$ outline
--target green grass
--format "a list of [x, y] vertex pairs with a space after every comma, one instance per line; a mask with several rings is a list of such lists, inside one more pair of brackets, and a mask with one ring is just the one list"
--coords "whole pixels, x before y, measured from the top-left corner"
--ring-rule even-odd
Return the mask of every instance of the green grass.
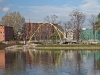
[[36, 49], [39, 50], [63, 50], [61, 49], [66, 50], [92, 50], [97, 49], [95, 50], [100, 50], [100, 44], [93, 44], [95, 45], [91, 44], [69, 44], [71, 45], [65, 44], [60, 44], [62, 45], [58, 44], [49, 44], [47, 45], [37, 45]]
[[19, 45], [16, 47], [20, 48], [24, 46], [23, 45]]
[[50, 44], [46, 45], [37, 45], [37, 47], [100, 47], [100, 44], [68, 44], [70, 45], [66, 44]]

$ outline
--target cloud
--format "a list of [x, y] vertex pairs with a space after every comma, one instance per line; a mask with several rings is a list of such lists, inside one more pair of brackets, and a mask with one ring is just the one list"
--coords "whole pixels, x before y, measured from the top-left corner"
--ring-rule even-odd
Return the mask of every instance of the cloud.
[[3, 10], [3, 12], [8, 12], [9, 11], [9, 7], [5, 7], [1, 10]]
[[0, 0], [0, 4], [2, 1], [4, 0]]
[[[43, 22], [44, 18], [47, 16], [54, 15], [54, 14], [58, 16], [58, 19], [64, 21], [62, 20], [66, 20], [70, 18], [68, 18], [70, 12], [74, 9], [75, 9], [75, 7], [71, 7], [67, 5], [63, 5], [63, 6], [58, 7], [60, 6], [28, 6], [30, 7], [21, 6], [22, 9], [27, 9], [26, 14], [24, 11], [25, 17], [25, 18], [29, 19], [30, 16], [30, 20], [32, 21], [31, 19], [35, 19], [33, 21], [37, 22]], [[29, 21], [28, 19], [27, 21]], [[28, 11], [29, 12], [27, 12], [27, 11]], [[26, 15], [27, 14], [27, 17]], [[65, 18], [66, 18], [67, 19], [65, 19]]]
[[100, 11], [99, 12], [100, 6], [99, 1], [97, 0], [83, 0], [84, 3], [81, 5], [80, 4], [80, 9], [84, 11], [85, 12], [89, 13], [90, 14], [98, 14]]
[[100, 10], [100, 5], [98, 0], [82, 0], [83, 2], [82, 1], [79, 5], [75, 6], [72, 6], [72, 4], [70, 5], [68, 4], [60, 6], [48, 6], [50, 5], [42, 6], [26, 6], [28, 7], [24, 6], [21, 6], [20, 8], [25, 10], [22, 14], [25, 18], [27, 23], [28, 21], [29, 23], [29, 19], [30, 17], [30, 21], [33, 22], [43, 22], [45, 17], [48, 16], [49, 16], [54, 14], [58, 16], [58, 21], [62, 20], [60, 21], [65, 22], [69, 20], [70, 19], [69, 14], [75, 9], [77, 9], [86, 14], [86, 17], [89, 17], [92, 13], [94, 15], [98, 15], [99, 12], [100, 14], [99, 8]]

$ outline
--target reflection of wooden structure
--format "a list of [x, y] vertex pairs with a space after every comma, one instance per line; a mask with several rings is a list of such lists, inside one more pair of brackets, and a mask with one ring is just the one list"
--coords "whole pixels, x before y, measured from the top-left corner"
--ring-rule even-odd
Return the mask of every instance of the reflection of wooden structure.
[[4, 69], [5, 67], [5, 51], [4, 50], [0, 50], [0, 67]]

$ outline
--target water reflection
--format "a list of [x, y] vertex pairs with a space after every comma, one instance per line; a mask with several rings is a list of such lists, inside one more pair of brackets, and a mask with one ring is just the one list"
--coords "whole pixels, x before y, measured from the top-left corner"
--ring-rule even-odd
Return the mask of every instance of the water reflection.
[[62, 50], [58, 51], [42, 50], [29, 50], [25, 51], [21, 50], [13, 51], [4, 50], [0, 50], [0, 75], [100, 75], [100, 51], [96, 50], [92, 51], [88, 50], [81, 51], [81, 50], [72, 51], [74, 50]]
[[5, 69], [5, 51], [4, 50], [0, 50], [0, 68]]
[[3, 71], [5, 70], [5, 51], [4, 50], [0, 50], [0, 75], [3, 75]]

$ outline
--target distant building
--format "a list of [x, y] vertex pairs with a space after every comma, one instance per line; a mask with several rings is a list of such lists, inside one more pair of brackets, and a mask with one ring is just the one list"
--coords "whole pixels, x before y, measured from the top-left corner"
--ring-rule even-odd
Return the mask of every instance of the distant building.
[[93, 34], [93, 30], [91, 29], [85, 29], [84, 31], [83, 29], [80, 35], [80, 40], [83, 41], [91, 41], [96, 40], [100, 41], [100, 34], [96, 29], [95, 34]]
[[13, 40], [13, 27], [11, 27], [0, 25], [0, 41], [8, 41]]
[[32, 39], [35, 40], [48, 40], [51, 35], [52, 34], [56, 31], [54, 27], [55, 26], [59, 28], [60, 29], [62, 29], [62, 27], [57, 24], [53, 24], [55, 25], [53, 26], [48, 23], [45, 24], [41, 23], [26, 23], [26, 36], [27, 40], [30, 39], [31, 36], [33, 35]]
[[74, 39], [73, 36], [74, 38], [74, 33], [72, 29], [68, 29], [66, 33], [66, 36], [68, 41], [72, 41]]

